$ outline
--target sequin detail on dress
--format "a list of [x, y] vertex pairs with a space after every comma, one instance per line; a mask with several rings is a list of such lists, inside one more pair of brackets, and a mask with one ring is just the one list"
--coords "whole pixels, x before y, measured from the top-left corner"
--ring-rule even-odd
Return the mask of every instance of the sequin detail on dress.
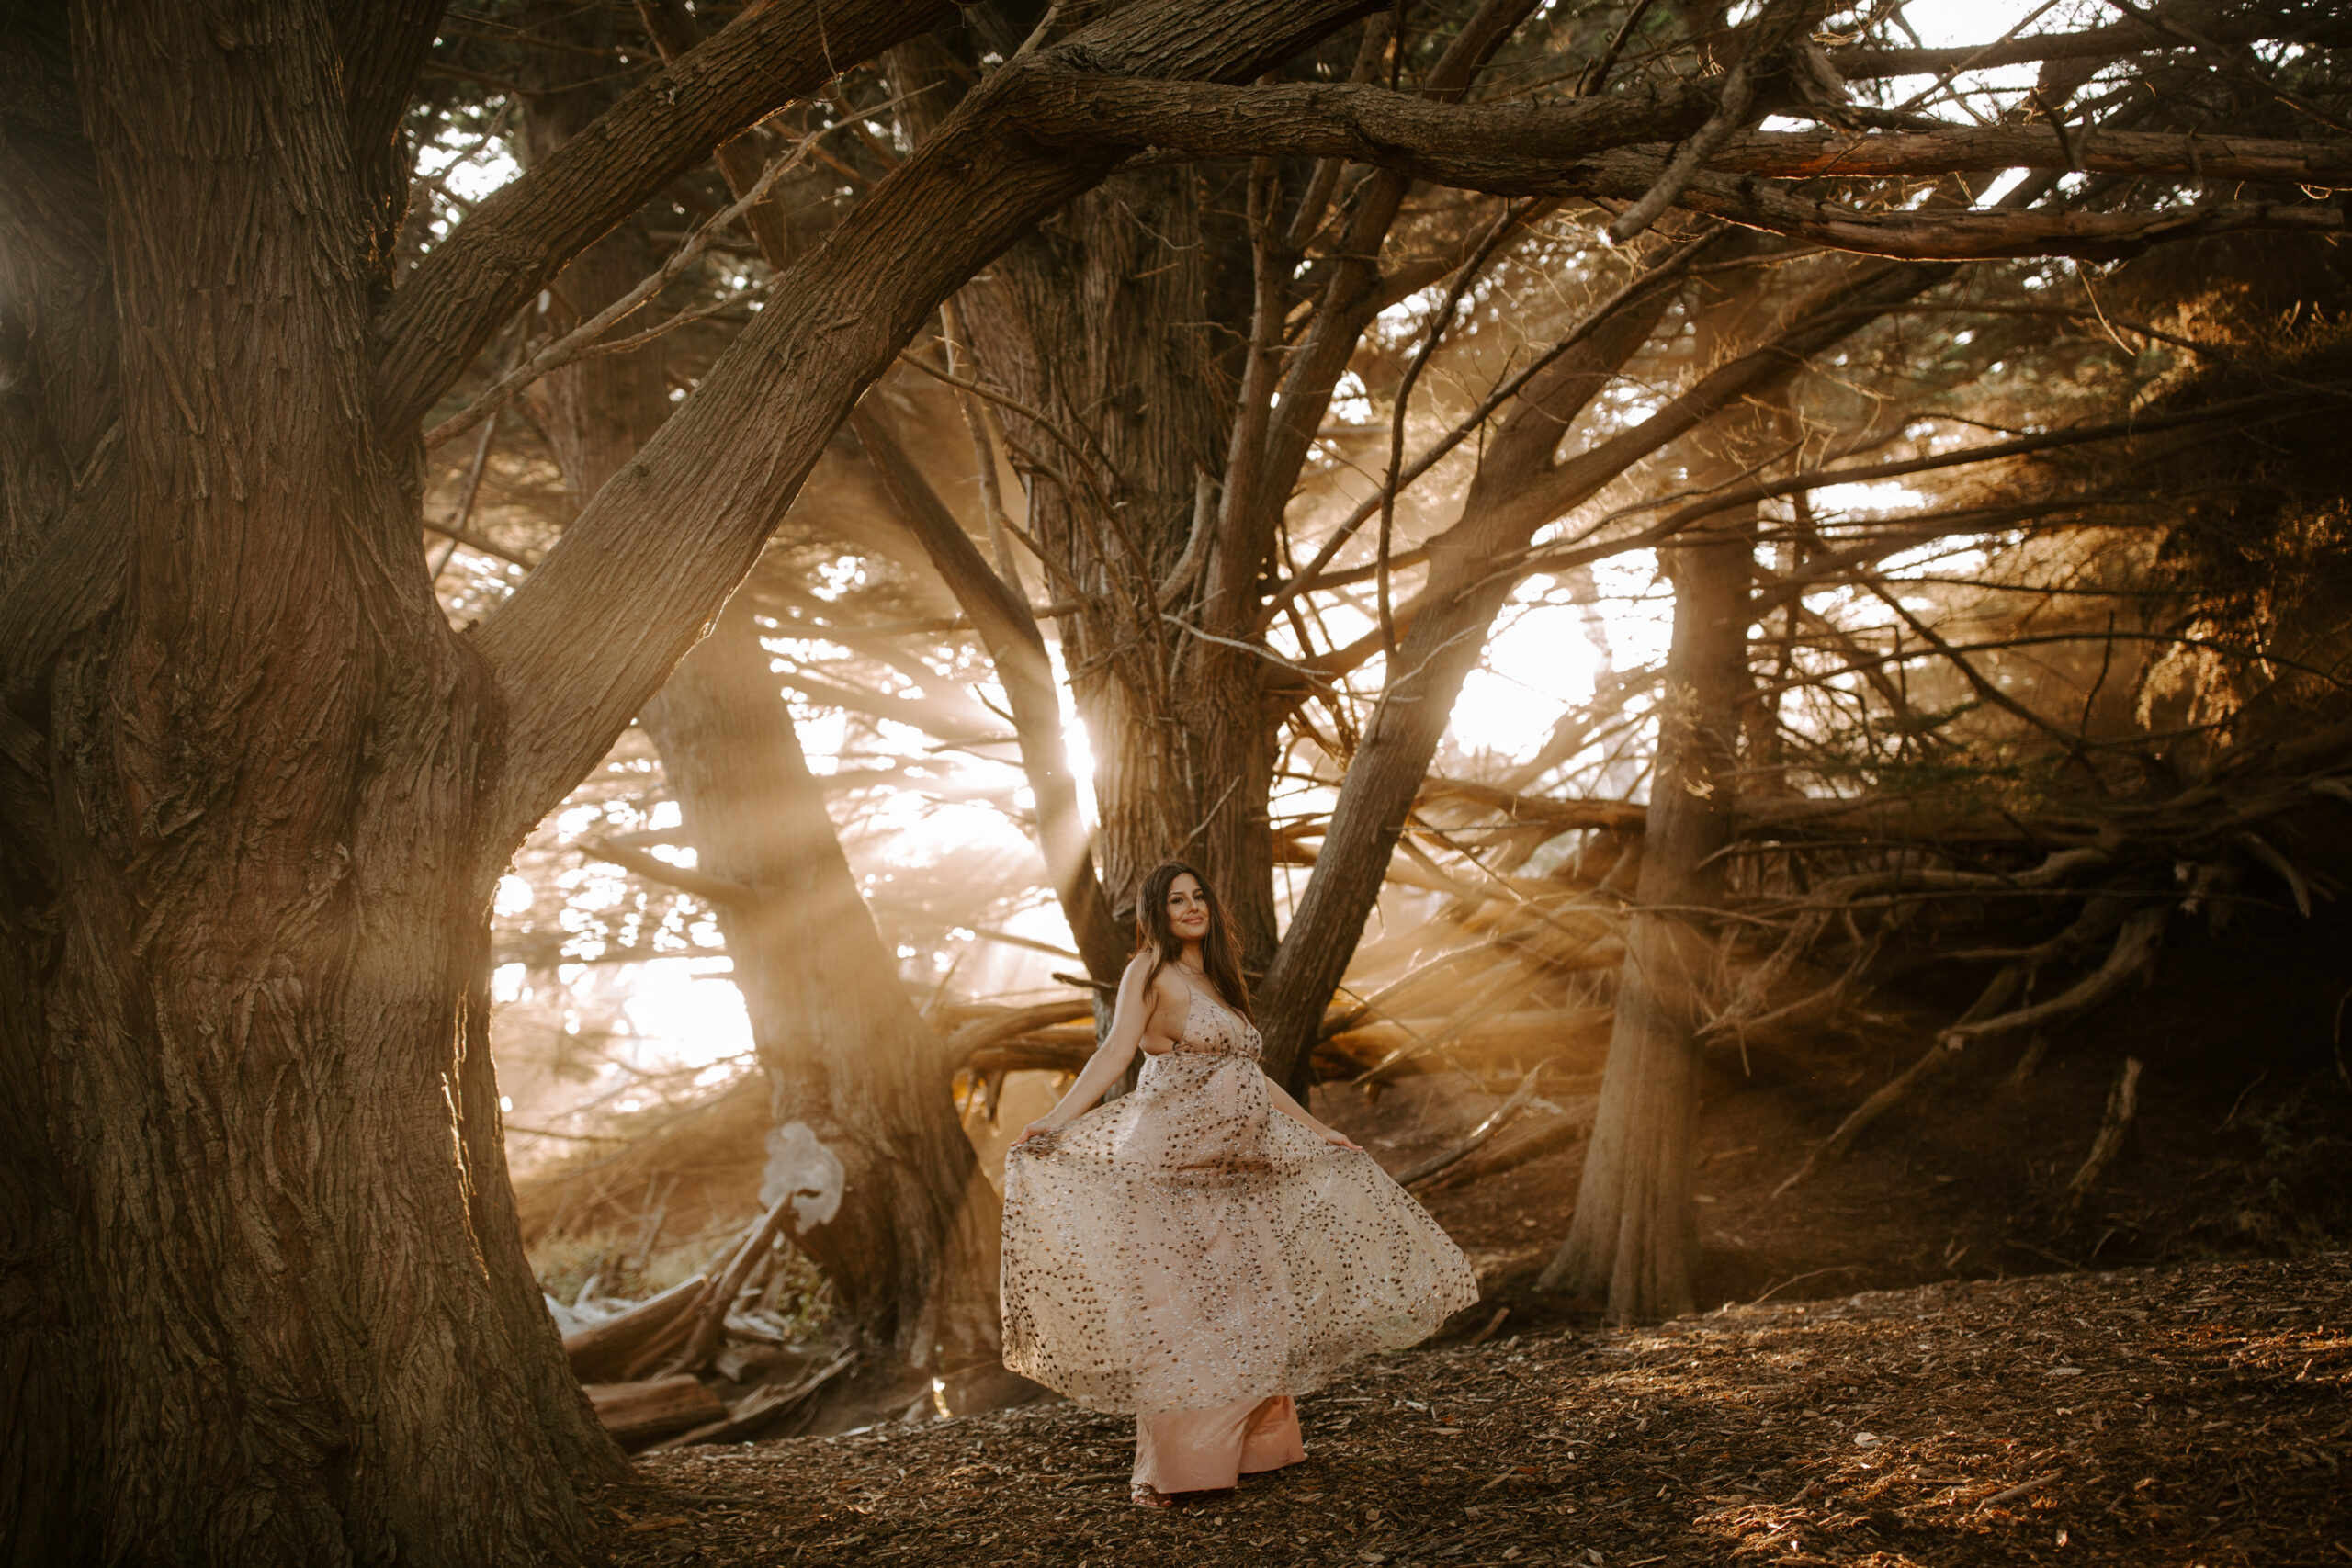
[[1478, 1296], [1476, 1275], [1437, 1223], [1365, 1154], [1331, 1145], [1273, 1107], [1259, 1061], [1262, 1043], [1255, 1028], [1194, 987], [1178, 1048], [1147, 1058], [1136, 1091], [1099, 1107], [1054, 1135], [1016, 1145], [1007, 1157], [1003, 1235], [1004, 1364], [1103, 1413], [1197, 1410], [1314, 1390], [1352, 1357], [1416, 1343]]

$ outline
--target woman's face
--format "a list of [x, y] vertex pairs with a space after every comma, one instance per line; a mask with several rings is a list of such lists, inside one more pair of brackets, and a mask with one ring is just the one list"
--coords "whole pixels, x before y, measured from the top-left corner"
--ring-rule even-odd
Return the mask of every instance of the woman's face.
[[1166, 911], [1170, 927], [1181, 941], [1198, 941], [1204, 939], [1210, 929], [1211, 916], [1208, 896], [1195, 876], [1184, 873], [1176, 877], [1170, 886], [1166, 898]]

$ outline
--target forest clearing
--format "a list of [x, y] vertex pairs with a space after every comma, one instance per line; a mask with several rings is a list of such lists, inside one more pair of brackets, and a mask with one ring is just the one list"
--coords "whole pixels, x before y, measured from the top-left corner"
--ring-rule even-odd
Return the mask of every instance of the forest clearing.
[[2352, 1364], [2352, 1257], [2340, 1254], [2295, 1264], [2212, 1265], [1932, 1287], [1788, 1305], [1735, 1306], [1639, 1330], [1547, 1333], [1385, 1357], [1309, 1402], [1309, 1461], [1165, 1518], [1136, 1517], [1117, 1492], [1131, 1438], [1119, 1423], [1063, 1404], [852, 1435], [664, 1452], [599, 1499], [613, 1564], [1132, 1563], [1140, 1568], [1271, 1564], [1779, 1564], [2199, 1563], [2229, 1568], [2325, 1562], [2352, 1546], [2352, 1409], [2342, 1394]]
[[2352, 11], [2329, 0], [79, 0], [0, 9], [0, 1568], [453, 1568], [595, 1562], [1052, 1563], [2319, 1562], [2352, 1558], [2345, 1497], [2352, 1134]]

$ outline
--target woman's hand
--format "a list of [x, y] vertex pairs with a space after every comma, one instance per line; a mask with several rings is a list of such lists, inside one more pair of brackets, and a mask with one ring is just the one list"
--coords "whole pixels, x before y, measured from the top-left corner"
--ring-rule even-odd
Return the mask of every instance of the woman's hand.
[[1014, 1141], [1015, 1146], [1039, 1137], [1050, 1139], [1060, 1132], [1065, 1124], [1046, 1117], [1029, 1123]]
[[1356, 1152], [1363, 1152], [1360, 1146], [1340, 1131], [1326, 1126], [1320, 1129], [1320, 1136], [1328, 1143], [1338, 1147]]

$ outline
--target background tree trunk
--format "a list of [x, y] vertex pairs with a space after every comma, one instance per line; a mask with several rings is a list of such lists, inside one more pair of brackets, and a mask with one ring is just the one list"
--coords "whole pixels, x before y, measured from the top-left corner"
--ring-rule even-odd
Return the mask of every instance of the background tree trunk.
[[[1756, 695], [1747, 657], [1756, 508], [1752, 504], [1690, 531], [1660, 556], [1676, 597], [1641, 870], [1627, 923], [1603, 1086], [1569, 1235], [1537, 1285], [1605, 1296], [1610, 1315], [1621, 1321], [1652, 1321], [1690, 1311], [1697, 1226], [1691, 1193], [1702, 1064], [1697, 1038], [1713, 947], [1700, 913], [1719, 900], [1724, 879], [1719, 852], [1732, 839], [1743, 716]], [[1687, 478], [1701, 491], [1733, 483], [1769, 454], [1777, 421], [1742, 406], [1693, 435]], [[1766, 295], [1762, 285], [1737, 283], [1694, 312], [1695, 339], [1702, 365], [1722, 355]]]
[[[936, 1038], [918, 1015], [859, 896], [745, 596], [739, 597], [641, 716], [681, 808], [700, 872], [752, 891], [754, 899], [717, 908], [775, 1110], [768, 1186], [812, 1179], [819, 1195], [800, 1206], [795, 1242], [823, 1269], [870, 1359], [866, 1375], [887, 1381], [996, 1359], [997, 1200], [959, 1127]], [[584, 504], [628, 462], [670, 414], [663, 338], [634, 350], [592, 356], [559, 369], [540, 385], [541, 422], [573, 491]], [[566, 269], [556, 288], [571, 319], [592, 317], [660, 265], [637, 222], [616, 228]], [[527, 140], [549, 152], [593, 118], [605, 62], [581, 49], [535, 51], [544, 77], [567, 85], [530, 100]], [[602, 14], [567, 11], [550, 17], [538, 34], [594, 44]]]
[[983, 1176], [953, 1108], [942, 1043], [917, 1014], [863, 902], [802, 751], [747, 601], [741, 595], [643, 714], [679, 801], [700, 872], [744, 888], [747, 897], [720, 905], [718, 915], [773, 1093], [775, 1122], [764, 1201], [800, 1190], [796, 1243], [820, 1265], [865, 1343], [905, 1371], [948, 1370], [996, 1358], [999, 1199]]
[[[1156, 590], [1171, 576], [1192, 536], [1203, 477], [1222, 471], [1232, 382], [1205, 336], [1216, 296], [1234, 288], [1232, 234], [1204, 222], [1200, 171], [1162, 169], [1119, 175], [1023, 237], [961, 296], [983, 367], [1046, 421], [1008, 414], [1003, 424], [1028, 481], [1030, 532], [1067, 570], [1046, 577], [1046, 596], [1076, 604], [1061, 620], [1061, 653], [1093, 753], [1101, 877], [1122, 932], [1131, 927], [1135, 886], [1159, 860], [1181, 854], [1200, 862], [1231, 911], [1246, 969], [1262, 973], [1275, 947], [1271, 843], [1264, 814], [1273, 753], [1254, 656], [1198, 642], [1162, 619]], [[1170, 610], [1189, 616], [1190, 594]]]
[[1741, 703], [1753, 694], [1746, 660], [1746, 604], [1752, 568], [1748, 531], [1731, 524], [1664, 553], [1677, 597], [1659, 740], [1634, 909], [1628, 919], [1602, 1092], [1570, 1234], [1538, 1286], [1606, 1295], [1610, 1314], [1620, 1320], [1649, 1321], [1690, 1310], [1695, 1228], [1690, 1193], [1701, 1064], [1695, 1035], [1712, 945], [1689, 911], [1714, 903], [1722, 889], [1722, 863], [1712, 858], [1729, 841]]

